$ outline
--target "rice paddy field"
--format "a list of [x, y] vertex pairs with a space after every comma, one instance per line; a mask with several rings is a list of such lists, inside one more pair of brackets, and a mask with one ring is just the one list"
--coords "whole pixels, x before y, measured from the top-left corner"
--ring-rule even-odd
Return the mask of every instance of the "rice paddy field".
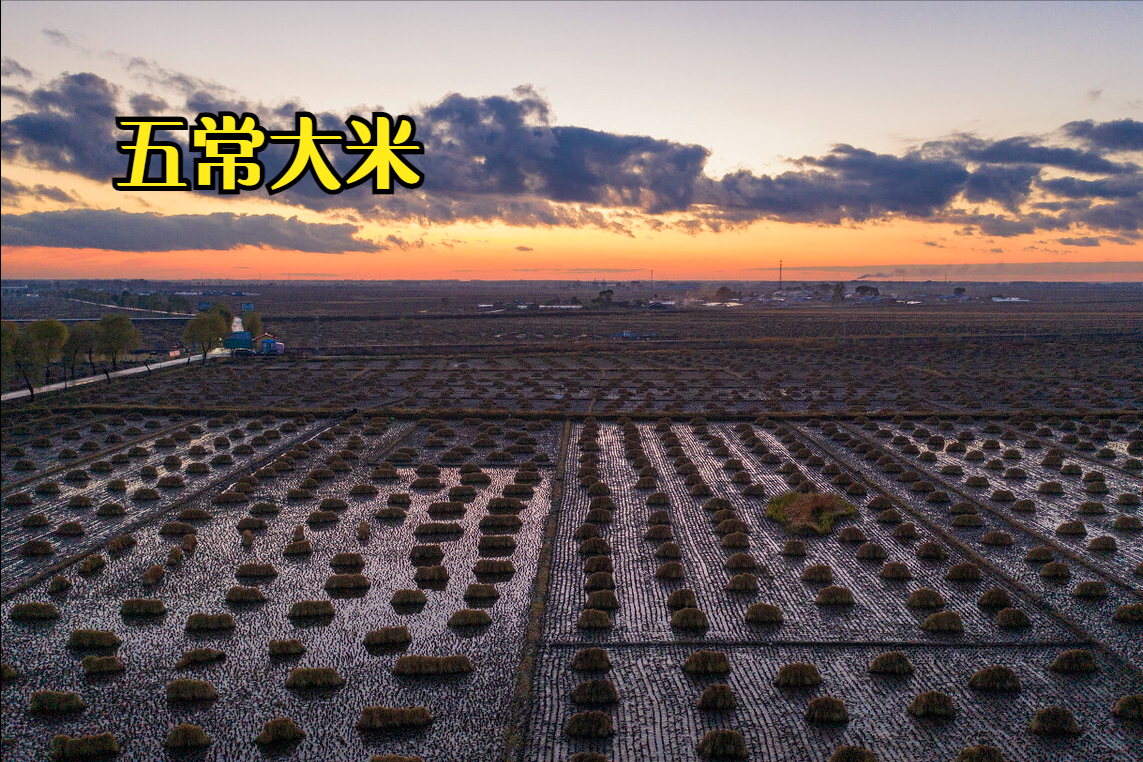
[[4, 405], [2, 431], [2, 760], [89, 759], [633, 762], [648, 760], [1130, 762], [1143, 758], [1143, 397], [1143, 349], [1138, 341], [1067, 343], [1029, 340], [995, 348], [984, 341], [756, 346], [410, 354], [213, 361]]

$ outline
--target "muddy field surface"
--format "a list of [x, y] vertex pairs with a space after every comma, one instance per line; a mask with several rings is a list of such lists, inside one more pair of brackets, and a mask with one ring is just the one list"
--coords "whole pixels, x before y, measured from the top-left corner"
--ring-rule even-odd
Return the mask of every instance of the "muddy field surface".
[[[163, 565], [182, 539], [161, 534], [159, 521], [136, 530], [137, 546], [92, 577], [68, 574], [74, 585], [65, 597], [51, 598], [42, 584], [4, 602], [4, 658], [20, 675], [4, 685], [5, 760], [43, 759], [52, 735], [112, 731], [123, 748], [120, 759], [161, 759], [167, 732], [182, 721], [201, 725], [214, 742], [195, 759], [261, 759], [264, 755], [252, 741], [267, 719], [289, 715], [308, 737], [288, 752], [291, 759], [356, 760], [380, 753], [424, 754], [425, 758], [490, 760], [499, 758], [551, 488], [550, 477], [543, 474], [521, 509], [515, 549], [495, 556], [513, 561], [515, 575], [491, 581], [500, 597], [485, 604], [491, 624], [457, 629], [447, 623], [453, 613], [472, 606], [464, 596], [480, 557], [481, 519], [488, 515], [488, 502], [516, 478], [516, 467], [484, 468], [489, 479], [453, 518], [463, 531], [439, 537], [448, 581], [423, 589], [428, 601], [420, 610], [398, 612], [389, 601], [397, 589], [418, 589], [409, 550], [430, 541], [413, 534], [419, 525], [435, 520], [428, 508], [461, 482], [458, 467], [441, 469], [439, 489], [412, 489], [414, 466], [397, 467], [398, 479], [380, 482], [377, 496], [350, 495], [352, 485], [371, 482], [371, 471], [411, 432], [398, 425], [374, 436], [357, 427], [338, 426], [332, 439], [317, 439], [323, 447], [294, 463], [297, 470], [259, 481], [243, 506], [214, 506], [206, 496], [190, 504], [213, 514], [210, 520], [196, 522], [197, 547], [176, 565], [168, 567], [160, 585], [145, 585], [141, 575], [153, 564]], [[123, 642], [115, 652], [127, 667], [122, 674], [86, 679], [76, 653], [65, 645], [73, 629], [111, 629]], [[363, 732], [355, 729], [363, 707], [378, 706], [426, 706], [435, 719], [428, 727], [394, 733]], [[403, 677], [392, 674], [393, 664], [402, 653], [429, 656], [468, 655], [474, 671], [461, 675]], [[326, 456], [341, 451], [354, 436], [364, 440], [350, 469], [320, 483], [309, 499], [294, 502], [286, 497]], [[31, 692], [43, 689], [76, 691], [89, 707], [75, 718], [42, 718], [26, 712]], [[350, 595], [325, 591], [336, 553], [360, 553], [368, 588]], [[169, 680], [189, 677], [209, 681], [220, 697], [213, 702], [168, 703], [164, 691]], [[295, 667], [333, 667], [346, 683], [339, 688], [287, 689], [285, 679]], [[61, 617], [47, 625], [8, 622], [12, 606], [29, 601], [55, 601]], [[235, 525], [256, 501], [273, 502], [279, 509], [245, 548]], [[403, 624], [412, 638], [407, 646], [382, 653], [364, 648], [366, 632]], [[185, 625], [194, 613], [231, 613], [236, 627], [222, 632], [188, 633]], [[123, 599], [160, 598], [167, 609], [163, 616], [141, 620], [120, 615]], [[333, 617], [293, 621], [288, 615], [295, 601], [330, 600]], [[202, 646], [224, 651], [225, 659], [184, 670], [174, 669], [181, 653]], [[411, 496], [404, 520], [379, 520], [373, 516], [395, 492]], [[271, 658], [268, 641], [292, 638], [304, 643], [305, 655]], [[254, 603], [227, 603], [227, 592], [234, 584], [258, 588], [267, 600]], [[332, 523], [307, 524], [323, 499], [345, 500]], [[312, 549], [309, 555], [282, 555], [299, 525]], [[240, 565], [269, 564], [276, 577], [237, 577]], [[371, 530], [363, 540], [357, 526], [363, 521]]]
[[[548, 648], [538, 668], [548, 688], [536, 698], [526, 759], [548, 762], [563, 761], [580, 751], [602, 752], [613, 762], [639, 762], [650, 759], [699, 760], [695, 747], [708, 730], [733, 729], [743, 734], [751, 761], [825, 760], [841, 745], [855, 745], [874, 751], [882, 762], [947, 762], [966, 746], [986, 743], [1002, 749], [1006, 759], [1027, 762], [1129, 762], [1143, 755], [1140, 723], [1112, 718], [1109, 706], [1120, 696], [1140, 692], [1143, 682], [1113, 662], [1101, 661], [1099, 673], [1088, 675], [1058, 675], [1045, 668], [1056, 655], [1056, 650], [1032, 648], [956, 648], [913, 646], [901, 648], [915, 668], [911, 676], [870, 675], [867, 668], [872, 659], [887, 649], [858, 645], [723, 647], [732, 668], [729, 675], [694, 676], [681, 669], [694, 647], [685, 645], [623, 646], [616, 644], [607, 648], [612, 668], [605, 673], [580, 673], [568, 667], [577, 649], [569, 645]], [[613, 682], [619, 701], [599, 708], [610, 715], [615, 735], [599, 740], [571, 739], [562, 732], [573, 713], [588, 708], [574, 704], [569, 696], [582, 679], [604, 678]], [[1084, 732], [1077, 738], [1042, 738], [1026, 730], [1037, 709], [1055, 705], [1070, 707]], [[976, 670], [990, 665], [1006, 665], [1018, 674], [1022, 688], [1017, 694], [973, 691], [967, 683]], [[906, 711], [911, 701], [923, 691], [940, 691], [950, 696], [956, 713], [951, 719], [915, 718]], [[809, 722], [803, 717], [811, 698], [825, 695], [841, 699], [847, 708], [849, 722], [834, 724]], [[798, 662], [816, 665], [823, 682], [816, 687], [780, 688], [772, 684], [780, 667]], [[711, 683], [728, 684], [737, 702], [734, 710], [699, 711], [696, 702]]]

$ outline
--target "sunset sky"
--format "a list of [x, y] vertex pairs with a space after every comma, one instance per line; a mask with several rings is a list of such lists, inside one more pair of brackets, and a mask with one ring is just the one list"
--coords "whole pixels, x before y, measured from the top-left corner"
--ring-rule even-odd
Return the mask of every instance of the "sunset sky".
[[[789, 277], [1098, 280], [1143, 279], [1143, 3], [43, 3], [3, 2], [2, 252], [3, 278], [647, 279], [774, 280], [779, 259]], [[413, 117], [426, 153], [411, 161], [426, 175], [423, 186], [378, 196], [361, 187], [327, 196], [311, 177], [272, 197], [264, 188], [225, 198], [212, 192], [115, 191], [110, 178], [126, 173], [127, 157], [117, 152], [115, 116], [162, 115], [189, 118], [225, 110], [257, 114], [266, 128], [286, 129], [300, 109], [317, 113], [322, 128], [346, 131], [345, 118], [381, 110]], [[267, 179], [289, 155], [267, 151]], [[355, 160], [328, 154], [343, 173]]]

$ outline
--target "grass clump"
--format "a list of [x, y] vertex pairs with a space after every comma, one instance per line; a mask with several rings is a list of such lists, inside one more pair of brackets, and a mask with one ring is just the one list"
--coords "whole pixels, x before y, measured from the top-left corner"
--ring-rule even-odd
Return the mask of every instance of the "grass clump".
[[175, 668], [180, 670], [225, 659], [225, 652], [211, 648], [196, 648], [185, 652], [175, 664]]
[[391, 604], [394, 608], [403, 607], [417, 607], [425, 605], [427, 601], [427, 597], [423, 591], [415, 589], [402, 589], [394, 592], [391, 598]]
[[453, 628], [479, 627], [491, 625], [491, 617], [487, 612], [481, 609], [462, 609], [453, 613], [448, 620], [448, 627]]
[[783, 613], [781, 609], [778, 605], [767, 603], [757, 603], [748, 607], [745, 616], [747, 622], [751, 624], [764, 625], [781, 624], [783, 621]]
[[170, 731], [164, 744], [165, 748], [173, 750], [184, 750], [202, 748], [210, 745], [210, 739], [200, 726], [188, 723], [184, 723], [177, 726]]
[[672, 628], [687, 631], [702, 632], [708, 629], [710, 625], [708, 617], [701, 609], [693, 607], [686, 607], [678, 610], [673, 613], [671, 617], [670, 624]]
[[730, 686], [725, 684], [712, 684], [706, 688], [697, 703], [697, 708], [702, 711], [724, 711], [734, 709], [736, 705], [736, 700]]
[[227, 603], [235, 604], [261, 602], [266, 600], [265, 596], [259, 588], [239, 586], [235, 585], [228, 589], [225, 599]]
[[306, 651], [305, 647], [299, 640], [295, 639], [273, 640], [269, 641], [269, 655], [272, 657], [290, 657], [303, 655]]
[[213, 701], [218, 698], [218, 693], [210, 683], [202, 680], [184, 678], [171, 681], [166, 688], [166, 697], [169, 702], [188, 702]]
[[977, 603], [978, 607], [983, 608], [991, 608], [998, 609], [1011, 607], [1012, 603], [1011, 598], [1007, 591], [1001, 588], [992, 588], [984, 593], [978, 598]]
[[961, 618], [957, 612], [953, 611], [942, 611], [928, 616], [922, 624], [922, 629], [928, 632], [935, 633], [963, 633], [963, 624]]
[[1098, 664], [1092, 652], [1084, 649], [1074, 649], [1060, 653], [1048, 668], [1053, 671], [1059, 673], [1093, 673], [1098, 671]]
[[775, 686], [792, 688], [799, 687], [811, 687], [821, 684], [822, 678], [815, 665], [801, 662], [787, 664], [780, 668], [773, 681]]
[[993, 665], [976, 671], [969, 680], [969, 687], [976, 690], [1006, 692], [1015, 692], [1021, 690], [1021, 682], [1017, 674], [1010, 668], [999, 665]]
[[1118, 719], [1131, 720], [1139, 721], [1143, 719], [1143, 695], [1125, 695], [1117, 701], [1112, 710], [1112, 715]]
[[1001, 751], [995, 747], [988, 745], [974, 745], [974, 746], [963, 748], [956, 758], [955, 762], [1005, 762], [1005, 759]]
[[740, 732], [735, 730], [712, 730], [707, 732], [697, 746], [697, 752], [702, 756], [714, 759], [748, 759], [748, 752], [744, 738]]
[[1025, 612], [1019, 609], [1008, 607], [1000, 610], [997, 614], [996, 619], [998, 627], [1006, 629], [1021, 629], [1031, 626], [1031, 621]]
[[91, 650], [114, 649], [121, 645], [121, 641], [117, 635], [111, 631], [101, 630], [80, 629], [72, 632], [67, 643], [68, 648], [76, 650]]
[[54, 620], [59, 617], [59, 612], [54, 604], [42, 602], [25, 602], [14, 605], [10, 611], [9, 617], [13, 622], [28, 621], [45, 621]]
[[1058, 706], [1052, 706], [1037, 710], [1028, 728], [1031, 733], [1048, 737], [1080, 735], [1082, 731], [1069, 708]]
[[591, 679], [580, 683], [571, 693], [571, 701], [576, 704], [594, 704], [601, 705], [618, 703], [619, 697], [614, 685], [611, 681], [603, 679]]
[[975, 582], [981, 580], [981, 573], [978, 567], [974, 564], [968, 562], [964, 562], [955, 565], [950, 568], [946, 575], [947, 581], [968, 581]]
[[806, 722], [825, 723], [846, 723], [849, 719], [847, 709], [843, 701], [837, 698], [829, 696], [820, 696], [810, 700], [805, 715]]
[[118, 754], [120, 749], [113, 735], [109, 731], [98, 734], [87, 735], [76, 737], [58, 735], [53, 738], [51, 748], [52, 759], [64, 762], [69, 762], [73, 760], [83, 760], [96, 759], [112, 755]]
[[913, 673], [913, 666], [905, 653], [898, 651], [893, 651], [880, 654], [869, 664], [869, 672], [873, 674], [890, 675], [905, 675]]
[[349, 573], [347, 574], [334, 574], [329, 577], [324, 585], [324, 589], [328, 592], [332, 593], [348, 591], [357, 592], [363, 592], [369, 589], [371, 583], [368, 578], [361, 574], [357, 573]]
[[605, 671], [610, 669], [611, 665], [606, 649], [595, 647], [580, 649], [573, 658], [571, 665], [571, 669], [578, 671]]
[[1113, 621], [1120, 623], [1128, 623], [1135, 624], [1143, 622], [1143, 604], [1135, 603], [1119, 605], [1113, 615]]
[[955, 708], [951, 697], [946, 694], [936, 691], [928, 691], [918, 695], [910, 704], [907, 709], [908, 713], [915, 717], [929, 717], [946, 718], [955, 716]]
[[399, 657], [392, 668], [393, 674], [405, 676], [422, 676], [470, 673], [474, 669], [467, 655], [461, 654], [447, 656], [432, 656], [408, 655]]
[[832, 568], [827, 564], [815, 564], [805, 568], [800, 578], [804, 582], [818, 584], [827, 584], [833, 582]]
[[125, 618], [136, 618], [159, 617], [165, 615], [167, 611], [165, 604], [159, 599], [127, 599], [122, 602], [121, 607], [121, 616]]
[[287, 717], [280, 717], [269, 720], [264, 724], [263, 729], [255, 739], [255, 743], [262, 747], [282, 745], [299, 742], [306, 737], [305, 732], [295, 724], [293, 720]]
[[565, 727], [564, 732], [567, 736], [574, 738], [605, 738], [611, 736], [614, 732], [610, 716], [605, 712], [594, 710], [575, 713], [569, 720]]
[[393, 626], [370, 631], [366, 635], [364, 639], [364, 647], [371, 652], [382, 652], [394, 650], [402, 650], [411, 643], [411, 634], [406, 626]]
[[725, 587], [726, 592], [756, 593], [759, 589], [758, 579], [754, 574], [748, 573], [742, 573], [733, 576], [728, 581]]
[[79, 695], [73, 692], [65, 691], [41, 690], [32, 693], [29, 710], [35, 713], [49, 715], [73, 713], [83, 711], [87, 705]]
[[305, 619], [328, 618], [335, 616], [336, 612], [331, 602], [327, 600], [304, 600], [293, 603], [288, 613], [289, 619]]
[[830, 532], [835, 521], [840, 518], [856, 517], [857, 511], [854, 506], [839, 495], [814, 493], [788, 492], [770, 499], [767, 505], [766, 516], [796, 534], [811, 534], [824, 535]]
[[588, 608], [581, 612], [576, 624], [577, 628], [582, 629], [608, 629], [613, 625], [609, 614], [604, 610]]
[[855, 604], [855, 600], [851, 591], [844, 587], [832, 585], [820, 590], [814, 602], [820, 606], [847, 606]]
[[432, 723], [434, 718], [427, 708], [423, 706], [409, 707], [393, 707], [371, 706], [363, 709], [357, 725], [358, 730], [365, 731], [394, 731], [411, 728], [419, 728], [424, 727]]
[[326, 667], [318, 667], [314, 668], [294, 668], [284, 683], [287, 688], [302, 689], [325, 689], [339, 687], [345, 684], [345, 681], [334, 668]]
[[271, 564], [259, 563], [243, 563], [236, 569], [236, 578], [248, 578], [267, 579], [277, 577], [277, 572]]
[[659, 566], [655, 573], [656, 579], [668, 581], [673, 580], [678, 580], [684, 578], [684, 568], [682, 563], [678, 561], [666, 561]]
[[698, 650], [689, 655], [683, 665], [683, 671], [692, 674], [715, 674], [722, 675], [727, 674], [732, 670], [728, 657], [724, 652], [705, 650]]
[[200, 613], [196, 613], [189, 616], [186, 626], [186, 632], [208, 632], [234, 629], [235, 625], [233, 617], [230, 613], [212, 614]]

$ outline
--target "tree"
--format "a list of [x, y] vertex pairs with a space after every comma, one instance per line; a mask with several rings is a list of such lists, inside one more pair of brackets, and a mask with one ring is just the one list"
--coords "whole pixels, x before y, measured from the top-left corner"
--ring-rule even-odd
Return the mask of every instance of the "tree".
[[15, 372], [15, 356], [16, 346], [20, 330], [18, 324], [10, 321], [1, 321], [0, 326], [0, 377], [4, 386], [7, 386], [8, 381]]
[[243, 329], [251, 334], [252, 337], [256, 337], [263, 332], [262, 321], [259, 312], [247, 312], [242, 314], [241, 320], [242, 320]]
[[201, 312], [189, 321], [183, 335], [184, 341], [188, 346], [197, 345], [201, 348], [204, 362], [209, 351], [220, 345], [224, 337], [230, 333], [230, 327], [221, 313], [212, 309], [210, 312]]
[[98, 332], [96, 349], [99, 353], [111, 358], [113, 369], [117, 369], [117, 360], [131, 350], [138, 348], [141, 344], [141, 334], [128, 317], [121, 314], [108, 314], [102, 316], [98, 324]]
[[735, 297], [735, 292], [726, 286], [722, 286], [715, 292], [714, 301], [722, 303], [728, 302]]
[[836, 304], [842, 304], [845, 300], [845, 283], [839, 282], [834, 285], [832, 290], [831, 301]]
[[216, 302], [209, 308], [208, 312], [218, 314], [222, 319], [225, 325], [225, 331], [229, 333], [233, 324], [233, 320], [234, 316], [231, 310], [221, 303]]
[[32, 322], [25, 328], [24, 332], [39, 357], [39, 365], [43, 370], [45, 383], [50, 383], [50, 364], [59, 354], [66, 340], [68, 331], [65, 325], [52, 317]]
[[38, 348], [25, 329], [21, 331], [18, 327], [12, 337], [12, 362], [14, 367], [20, 374], [30, 394], [30, 398], [34, 401], [35, 395], [33, 379], [38, 380], [42, 366], [41, 356]]
[[72, 326], [62, 349], [62, 354], [65, 370], [70, 372], [73, 380], [75, 376], [75, 369], [81, 355], [87, 356], [93, 375], [96, 371], [93, 360], [93, 356], [97, 343], [99, 330], [96, 324], [92, 322], [81, 322]]

